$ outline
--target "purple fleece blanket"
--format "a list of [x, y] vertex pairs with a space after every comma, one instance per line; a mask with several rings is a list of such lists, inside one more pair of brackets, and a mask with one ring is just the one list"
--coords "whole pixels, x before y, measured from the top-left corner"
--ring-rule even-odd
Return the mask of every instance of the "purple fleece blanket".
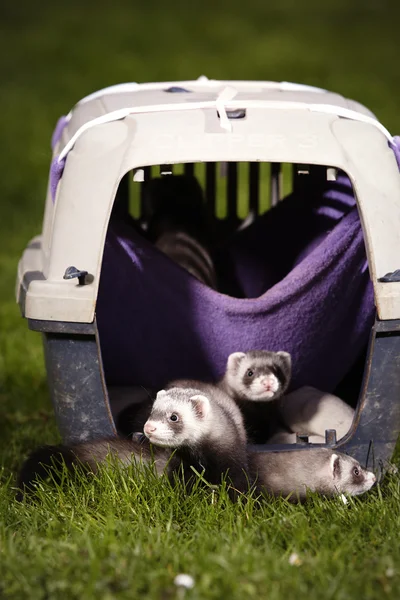
[[228, 354], [253, 349], [285, 350], [291, 353], [293, 361], [292, 390], [307, 384], [331, 392], [348, 371], [367, 342], [375, 313], [372, 285], [369, 276], [360, 221], [349, 180], [343, 176], [336, 182], [330, 182], [323, 193], [293, 194], [246, 229], [234, 235], [216, 257], [224, 284], [244, 297], [238, 298], [218, 293], [206, 287], [156, 249], [127, 224], [113, 219], [107, 234], [96, 313], [107, 383], [115, 385], [139, 385], [160, 388], [173, 378], [185, 377], [213, 380], [223, 375]]

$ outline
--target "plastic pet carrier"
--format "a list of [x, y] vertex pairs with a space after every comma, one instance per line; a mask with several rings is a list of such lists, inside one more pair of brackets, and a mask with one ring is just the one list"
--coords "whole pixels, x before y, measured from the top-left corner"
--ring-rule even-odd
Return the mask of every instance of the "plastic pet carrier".
[[[18, 265], [17, 300], [30, 328], [43, 334], [48, 380], [58, 426], [66, 444], [115, 434], [113, 392], [138, 387], [159, 389], [170, 380], [181, 377], [215, 380], [223, 374], [229, 353], [254, 349], [290, 351], [293, 363], [292, 390], [308, 384], [352, 401], [357, 410], [350, 430], [340, 441], [328, 431], [325, 444], [350, 454], [375, 470], [383, 469], [393, 453], [400, 423], [400, 146], [373, 114], [360, 104], [324, 90], [295, 84], [251, 81], [213, 81], [203, 77], [196, 81], [119, 85], [96, 92], [80, 101], [57, 125], [52, 142], [53, 150], [42, 233], [29, 243]], [[157, 249], [139, 231], [143, 221], [143, 186], [153, 177], [173, 177], [182, 173], [196, 178], [202, 186], [218, 242], [212, 252], [222, 285], [217, 291], [203, 284]], [[283, 450], [308, 447], [298, 437], [298, 444], [278, 446]], [[276, 450], [277, 446], [262, 445], [260, 451]]]

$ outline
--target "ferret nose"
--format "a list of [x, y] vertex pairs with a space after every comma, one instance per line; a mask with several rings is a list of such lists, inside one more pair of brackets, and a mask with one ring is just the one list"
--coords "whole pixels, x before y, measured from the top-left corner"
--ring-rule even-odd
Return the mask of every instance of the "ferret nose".
[[153, 433], [156, 431], [156, 427], [154, 423], [150, 421], [147, 421], [144, 426], [144, 433], [149, 434]]

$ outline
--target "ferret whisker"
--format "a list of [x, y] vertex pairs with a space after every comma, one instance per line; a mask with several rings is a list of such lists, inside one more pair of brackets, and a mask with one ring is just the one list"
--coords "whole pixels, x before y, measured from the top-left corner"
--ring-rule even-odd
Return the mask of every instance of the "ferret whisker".
[[150, 393], [143, 385], [140, 385], [140, 386], [145, 392], [150, 400], [153, 401], [152, 395]]

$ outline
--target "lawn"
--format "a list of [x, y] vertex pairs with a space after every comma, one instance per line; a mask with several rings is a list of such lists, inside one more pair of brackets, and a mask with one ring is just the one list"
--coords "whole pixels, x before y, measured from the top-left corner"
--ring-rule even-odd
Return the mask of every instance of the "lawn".
[[[195, 78], [202, 74], [214, 78], [287, 80], [325, 87], [361, 101], [374, 111], [392, 133], [400, 133], [399, 6], [398, 1], [350, 0], [261, 2], [230, 0], [181, 3], [176, 0], [161, 4], [151, 0], [140, 3], [117, 0], [101, 7], [99, 2], [34, 2], [22, 1], [0, 5], [0, 121], [1, 125], [0, 196], [0, 460], [1, 476], [0, 499], [0, 597], [41, 599], [66, 598], [192, 598], [345, 599], [400, 598], [400, 478], [394, 475], [379, 488], [347, 504], [313, 498], [304, 506], [293, 506], [281, 500], [260, 505], [251, 498], [232, 506], [222, 490], [218, 495], [199, 489], [191, 498], [146, 474], [106, 470], [90, 482], [66, 482], [60, 489], [45, 483], [36, 503], [18, 505], [13, 498], [14, 475], [29, 449], [58, 439], [46, 385], [40, 336], [28, 330], [15, 305], [14, 288], [18, 258], [29, 239], [40, 231], [50, 155], [49, 140], [56, 120], [81, 97], [103, 86], [125, 81], [157, 81]], [[196, 580], [192, 590], [175, 587], [173, 578], [180, 573], [188, 573]]]

